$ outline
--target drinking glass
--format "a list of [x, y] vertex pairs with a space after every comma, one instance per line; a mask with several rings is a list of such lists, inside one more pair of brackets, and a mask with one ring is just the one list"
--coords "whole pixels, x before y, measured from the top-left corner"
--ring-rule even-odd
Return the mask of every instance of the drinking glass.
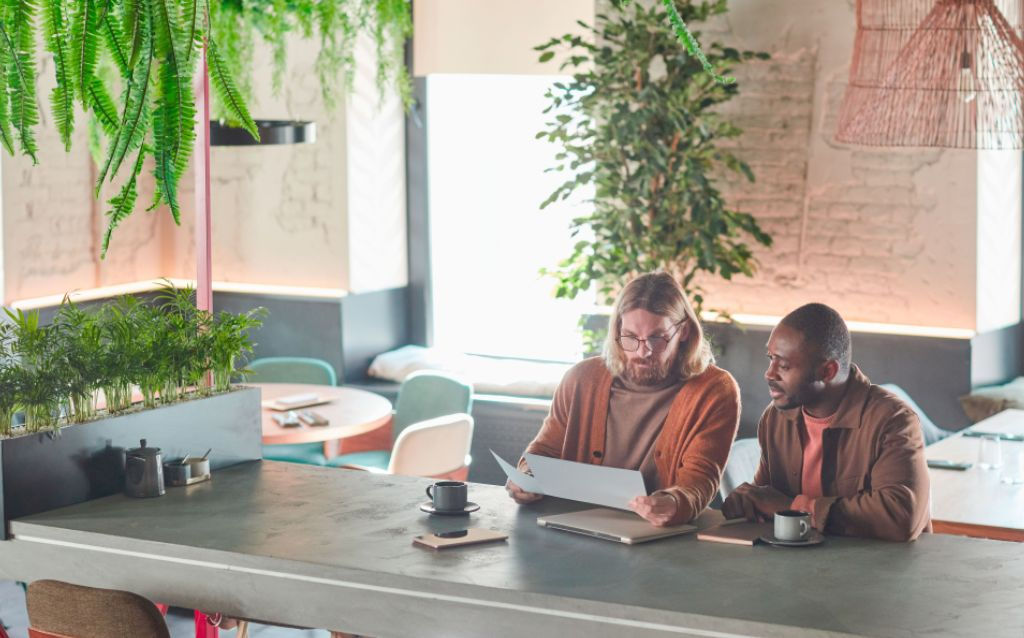
[[1006, 462], [1002, 471], [1001, 481], [1006, 484], [1015, 485], [1024, 484], [1024, 444], [1009, 444]]
[[1000, 468], [1002, 464], [1001, 445], [1001, 441], [999, 435], [985, 435], [980, 437], [979, 458], [978, 464], [981, 469], [990, 470], [995, 470]]

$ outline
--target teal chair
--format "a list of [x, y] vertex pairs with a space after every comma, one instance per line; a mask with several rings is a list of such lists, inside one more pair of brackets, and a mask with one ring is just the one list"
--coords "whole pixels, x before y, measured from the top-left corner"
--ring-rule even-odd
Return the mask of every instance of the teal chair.
[[[252, 373], [246, 375], [246, 381], [258, 383], [303, 383], [336, 386], [337, 377], [334, 369], [328, 362], [313, 358], [291, 357], [270, 357], [253, 360], [248, 366]], [[325, 466], [327, 462], [322, 443], [287, 444], [263, 445], [263, 459]]]
[[[467, 414], [471, 412], [473, 390], [471, 385], [454, 377], [433, 371], [420, 371], [411, 374], [404, 380], [400, 388], [392, 421], [392, 447], [403, 431], [415, 424], [439, 417], [463, 413]], [[340, 455], [327, 462], [331, 467], [339, 467], [348, 465], [387, 470], [391, 460], [392, 450], [373, 450]]]

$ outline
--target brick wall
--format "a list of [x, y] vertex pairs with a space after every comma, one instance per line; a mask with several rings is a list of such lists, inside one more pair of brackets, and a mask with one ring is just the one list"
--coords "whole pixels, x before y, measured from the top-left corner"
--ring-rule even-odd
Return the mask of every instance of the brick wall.
[[[97, 174], [87, 151], [85, 121], [81, 111], [77, 113], [72, 153], [65, 153], [49, 112], [49, 95], [54, 83], [52, 56], [40, 47], [38, 98], [40, 124], [36, 129], [39, 164], [33, 167], [31, 160], [21, 155], [13, 157], [4, 154], [0, 166], [2, 172], [3, 280], [0, 289], [5, 300], [44, 295], [93, 286], [124, 274], [129, 277], [142, 278], [159, 271], [160, 254], [155, 238], [157, 225], [143, 215], [125, 225], [116, 239], [121, 247], [105, 262], [99, 262], [98, 255], [104, 224], [99, 220], [105, 210], [105, 202], [116, 192], [116, 188], [104, 187], [102, 201], [92, 199], [93, 185]], [[140, 194], [140, 201], [147, 201], [152, 191], [144, 188]]]
[[741, 277], [732, 282], [704, 279], [709, 305], [736, 313], [780, 315], [804, 303], [817, 300], [834, 306], [849, 320], [970, 328], [975, 326], [975, 157], [972, 152], [928, 149], [876, 149], [838, 145], [833, 140], [836, 116], [847, 74], [855, 26], [852, 2], [827, 2], [734, 0], [728, 17], [704, 29], [705, 39], [719, 39], [733, 46], [771, 52], [772, 60], [746, 62], [737, 72], [741, 94], [723, 109], [744, 132], [732, 149], [750, 164], [758, 180], [754, 185], [728, 178], [722, 184], [730, 205], [753, 214], [776, 241], [771, 249], [758, 251], [759, 273], [752, 279]]
[[[257, 103], [250, 108], [255, 118], [315, 120], [318, 140], [314, 145], [214, 148], [211, 155], [214, 279], [227, 281], [336, 288], [351, 288], [354, 270], [362, 289], [405, 285], [404, 150], [403, 113], [392, 100], [379, 112], [373, 82], [360, 81], [358, 91], [374, 93], [369, 108], [363, 95], [353, 112], [342, 97], [337, 111], [327, 113], [313, 68], [317, 45], [295, 40], [290, 46], [284, 89], [279, 97], [272, 95], [269, 79], [270, 54], [258, 46], [253, 66], [257, 71]], [[40, 53], [40, 165], [21, 157], [3, 157], [2, 260], [0, 292], [4, 302], [104, 285], [170, 277], [194, 278], [194, 178], [191, 170], [183, 177], [179, 192], [183, 225], [175, 227], [165, 206], [149, 214], [143, 210], [152, 199], [151, 168], [144, 169], [136, 213], [115, 232], [107, 260], [99, 260], [99, 246], [106, 224], [106, 203], [120, 184], [105, 187], [101, 201], [93, 201], [92, 192], [96, 171], [88, 154], [84, 118], [79, 114], [72, 152], [65, 153], [51, 124], [46, 99], [54, 81], [50, 54]], [[365, 180], [355, 198], [348, 185], [349, 131], [366, 127], [388, 134], [361, 140], [358, 149], [364, 171], [376, 179]], [[372, 50], [362, 43], [356, 59], [369, 70], [373, 67]], [[350, 234], [350, 214], [359, 216], [359, 235]], [[386, 151], [388, 162], [375, 162], [374, 149]], [[372, 224], [382, 222], [389, 232], [377, 233]]]

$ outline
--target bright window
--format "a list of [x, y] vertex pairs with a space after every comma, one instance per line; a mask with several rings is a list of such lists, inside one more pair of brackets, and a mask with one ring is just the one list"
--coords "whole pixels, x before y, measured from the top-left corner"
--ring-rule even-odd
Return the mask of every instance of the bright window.
[[556, 164], [557, 147], [534, 136], [545, 127], [545, 89], [559, 78], [551, 76], [431, 75], [427, 83], [429, 208], [435, 346], [471, 353], [532, 359], [570, 361], [579, 359], [582, 345], [576, 324], [581, 314], [593, 310], [593, 297], [568, 301], [553, 298], [555, 279], [539, 275], [541, 267], [553, 267], [570, 255], [575, 240], [568, 231], [570, 219], [586, 212], [577, 202], [559, 203], [540, 211], [540, 205], [569, 174], [544, 172]]

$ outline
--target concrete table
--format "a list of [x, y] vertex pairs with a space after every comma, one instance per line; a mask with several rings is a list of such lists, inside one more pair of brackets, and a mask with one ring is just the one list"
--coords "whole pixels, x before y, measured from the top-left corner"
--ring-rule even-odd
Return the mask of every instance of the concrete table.
[[[537, 527], [536, 515], [582, 507], [548, 498], [537, 506], [515, 507], [500, 486], [471, 485], [470, 499], [483, 507], [470, 517], [429, 517], [418, 511], [428, 480], [263, 461], [218, 471], [211, 482], [169, 490], [163, 498], [145, 500], [111, 497], [11, 522], [14, 540], [0, 543], [0, 577], [27, 580], [49, 577], [90, 585], [128, 589], [163, 602], [287, 624], [345, 630], [378, 637], [545, 636], [559, 637], [736, 636], [1022, 636], [1024, 629], [1024, 552], [1018, 544], [929, 534], [910, 544], [830, 537], [822, 546], [807, 548], [745, 547], [697, 541], [693, 534], [631, 547]], [[435, 552], [411, 544], [414, 534], [460, 529], [470, 524], [509, 532], [509, 542]]]
[[[1014, 541], [1024, 541], [1024, 485], [1002, 484], [999, 470], [984, 470], [977, 465], [981, 438], [965, 436], [961, 433], [926, 447], [926, 457], [931, 460], [944, 460], [973, 463], [972, 467], [964, 471], [930, 468], [931, 482], [932, 519], [935, 532]], [[1024, 410], [1008, 410], [981, 421], [966, 430], [1003, 434], [1024, 434]], [[1010, 455], [1018, 455], [1024, 452], [1024, 442], [1004, 440], [1000, 444], [1005, 463]]]
[[[354, 388], [309, 384], [267, 383], [247, 384], [260, 389], [264, 406], [262, 412], [262, 441], [265, 445], [280, 444], [324, 442], [324, 455], [331, 459], [336, 453], [335, 441], [368, 433], [387, 423], [392, 416], [392, 404], [387, 398], [371, 392]], [[273, 419], [273, 415], [287, 413], [270, 409], [267, 405], [280, 398], [304, 394], [315, 394], [324, 399], [325, 403], [295, 410], [308, 409], [325, 417], [330, 422], [325, 426], [312, 426], [300, 421], [300, 425], [295, 427], [283, 427]]]

